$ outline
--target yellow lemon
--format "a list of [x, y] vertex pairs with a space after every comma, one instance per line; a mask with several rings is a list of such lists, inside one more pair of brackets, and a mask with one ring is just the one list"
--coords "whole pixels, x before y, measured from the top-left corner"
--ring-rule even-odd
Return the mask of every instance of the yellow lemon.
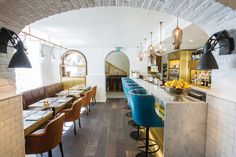
[[165, 86], [169, 86], [169, 82], [167, 82], [166, 81]]
[[181, 82], [177, 82], [179, 83], [177, 85], [181, 87], [181, 88], [185, 85]]
[[185, 85], [189, 85], [189, 83], [185, 81], [182, 83]]
[[178, 83], [173, 81], [171, 84], [171, 87], [175, 88], [178, 84]]
[[183, 79], [179, 79], [179, 82], [184, 82], [184, 80]]
[[177, 84], [176, 89], [181, 89], [183, 87], [178, 85]]
[[184, 88], [190, 88], [190, 86], [188, 85], [184, 85]]

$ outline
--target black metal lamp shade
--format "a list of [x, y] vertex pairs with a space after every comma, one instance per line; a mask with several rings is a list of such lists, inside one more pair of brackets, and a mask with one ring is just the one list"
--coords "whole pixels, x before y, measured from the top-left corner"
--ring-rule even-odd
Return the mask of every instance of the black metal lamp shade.
[[18, 42], [15, 48], [18, 50], [16, 52], [11, 59], [9, 64], [8, 67], [9, 68], [32, 68], [32, 67], [28, 58], [25, 52], [25, 49], [22, 41], [18, 41]]
[[211, 51], [212, 51], [211, 48], [212, 46], [210, 42], [206, 42], [206, 43], [204, 47], [203, 52], [204, 52], [201, 58], [200, 59], [199, 63], [197, 67], [197, 69], [202, 70], [218, 69], [219, 69], [219, 68], [214, 56], [213, 55]]
[[228, 32], [225, 30], [223, 30], [212, 35], [208, 40], [204, 46], [204, 52], [201, 58], [197, 67], [197, 69], [202, 70], [219, 69], [218, 65], [212, 53], [212, 51], [214, 51], [217, 44], [219, 43], [220, 49], [220, 55], [224, 55], [229, 54], [234, 50], [234, 40], [233, 38], [229, 36]]
[[218, 69], [219, 69], [218, 65], [215, 58], [211, 52], [204, 52], [201, 58], [200, 59], [199, 63], [197, 67], [197, 69], [202, 70]]
[[[32, 68], [32, 67], [28, 58], [26, 54], [25, 53], [26, 50], [23, 43], [19, 37], [16, 33], [3, 27], [0, 32], [0, 50], [2, 53], [6, 53], [7, 51], [7, 46], [12, 47], [17, 50], [16, 52], [11, 59], [9, 64], [8, 67], [9, 68]], [[12, 46], [9, 46], [8, 44], [9, 40], [12, 44]]]

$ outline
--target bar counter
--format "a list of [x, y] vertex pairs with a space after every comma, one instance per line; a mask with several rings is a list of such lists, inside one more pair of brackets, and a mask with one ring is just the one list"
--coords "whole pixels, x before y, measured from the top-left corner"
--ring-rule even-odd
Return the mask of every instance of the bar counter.
[[163, 134], [163, 145], [161, 146], [163, 154], [161, 154], [165, 157], [204, 157], [205, 146], [206, 126], [207, 107], [207, 103], [193, 98], [188, 97], [184, 98], [184, 101], [178, 102], [172, 101], [170, 95], [163, 89], [156, 85], [150, 83], [146, 81], [140, 79], [136, 79], [132, 78], [133, 80], [148, 91], [148, 93], [154, 95], [156, 100], [164, 109], [164, 118], [163, 116], [164, 123], [164, 127], [162, 132], [158, 129], [153, 128], [151, 132], [156, 139], [156, 140], [160, 141], [159, 137]]

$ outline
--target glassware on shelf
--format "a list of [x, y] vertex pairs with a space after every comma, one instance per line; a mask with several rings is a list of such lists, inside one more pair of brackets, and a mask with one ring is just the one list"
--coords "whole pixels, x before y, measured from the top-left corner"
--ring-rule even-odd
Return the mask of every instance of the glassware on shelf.
[[209, 87], [211, 86], [211, 71], [209, 70], [191, 70], [191, 83], [194, 85]]

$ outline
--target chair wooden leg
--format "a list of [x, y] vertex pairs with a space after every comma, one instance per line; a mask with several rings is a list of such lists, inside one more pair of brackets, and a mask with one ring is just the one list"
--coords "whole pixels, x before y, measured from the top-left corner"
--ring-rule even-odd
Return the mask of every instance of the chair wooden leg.
[[95, 105], [96, 103], [96, 97], [94, 97]]
[[81, 127], [81, 123], [80, 118], [78, 118], [79, 126], [80, 129]]
[[50, 149], [48, 152], [48, 157], [52, 157], [52, 151]]
[[59, 147], [60, 145], [61, 156], [64, 157], [63, 146], [62, 147], [62, 142], [60, 142]]
[[95, 101], [93, 96], [92, 99], [92, 104], [95, 105]]
[[76, 125], [75, 121], [73, 121], [74, 127], [74, 134], [76, 137]]

